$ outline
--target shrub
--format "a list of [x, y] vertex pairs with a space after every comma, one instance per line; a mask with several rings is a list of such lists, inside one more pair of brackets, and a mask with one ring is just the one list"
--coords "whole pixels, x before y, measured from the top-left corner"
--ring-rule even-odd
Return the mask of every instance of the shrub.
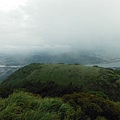
[[5, 99], [0, 99], [0, 120], [34, 120], [73, 120], [73, 119], [75, 116], [75, 112], [73, 108], [68, 104], [63, 102], [60, 98], [42, 98], [38, 96], [34, 96], [33, 94], [25, 92], [20, 91], [22, 92], [17, 91], [19, 92], [15, 92], [7, 98]]
[[120, 116], [120, 106], [119, 108], [116, 104], [115, 106], [115, 103], [109, 100], [107, 100], [103, 98], [93, 95], [86, 93], [75, 93], [73, 94], [68, 94], [63, 96], [63, 100], [66, 102], [67, 102], [76, 109], [78, 105], [79, 106], [80, 106], [83, 113], [82, 118], [83, 120], [84, 118], [84, 116], [89, 116], [92, 120], [97, 118], [97, 117], [102, 115], [104, 117], [107, 119], [112, 120], [119, 120]]

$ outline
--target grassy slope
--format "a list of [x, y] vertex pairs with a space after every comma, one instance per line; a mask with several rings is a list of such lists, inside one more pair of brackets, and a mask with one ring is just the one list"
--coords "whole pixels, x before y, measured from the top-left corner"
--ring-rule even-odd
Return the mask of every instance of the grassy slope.
[[[11, 88], [14, 87], [18, 87], [22, 86], [25, 81], [29, 81], [31, 84], [38, 83], [44, 83], [50, 81], [54, 81], [58, 84], [64, 86], [71, 84], [75, 86], [83, 86], [83, 91], [98, 90], [99, 90], [106, 93], [111, 92], [109, 95], [114, 94], [117, 89], [116, 86], [119, 80], [119, 75], [114, 72], [113, 70], [100, 68], [98, 67], [91, 67], [79, 65], [58, 64], [57, 64], [31, 64], [29, 65], [24, 67], [20, 69], [13, 74], [4, 81], [2, 83], [0, 86], [1, 89], [1, 86], [10, 86]], [[118, 85], [117, 87], [119, 87]], [[118, 97], [117, 99], [119, 99]]]
[[[83, 85], [87, 83], [85, 82], [93, 82], [97, 80], [105, 79], [108, 80], [110, 76], [109, 76], [111, 73], [111, 77], [115, 77], [113, 71], [101, 68], [95, 67], [90, 67], [79, 65], [74, 65], [56, 64], [31, 64], [29, 65], [24, 67], [17, 71], [9, 77], [3, 83], [7, 82], [8, 83], [12, 85], [17, 83], [18, 82], [26, 80], [32, 81], [39, 81], [43, 82], [50, 81], [55, 81], [61, 85], [68, 84], [71, 82], [74, 84], [79, 85]], [[113, 76], [112, 75], [113, 73]]]

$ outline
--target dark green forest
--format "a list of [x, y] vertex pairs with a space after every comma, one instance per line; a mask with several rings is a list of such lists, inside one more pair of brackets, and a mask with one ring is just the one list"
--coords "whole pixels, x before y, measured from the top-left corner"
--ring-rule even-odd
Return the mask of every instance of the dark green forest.
[[0, 120], [40, 120], [120, 120], [120, 71], [107, 68], [104, 68], [96, 66], [92, 67], [84, 66], [77, 64], [66, 64], [62, 63], [58, 64], [46, 64], [34, 63], [23, 67], [18, 70], [11, 75], [0, 84]]

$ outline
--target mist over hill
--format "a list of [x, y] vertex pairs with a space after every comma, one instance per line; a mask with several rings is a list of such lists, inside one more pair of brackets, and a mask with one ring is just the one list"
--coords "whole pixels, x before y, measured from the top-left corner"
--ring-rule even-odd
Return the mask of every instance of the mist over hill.
[[0, 0], [0, 120], [120, 120], [120, 0]]
[[37, 50], [29, 51], [29, 52], [25, 50], [22, 51], [18, 50], [13, 52], [13, 51], [6, 52], [0, 53], [0, 63], [1, 67], [0, 68], [0, 80], [2, 80], [15, 71], [21, 67], [32, 63], [52, 63], [54, 64], [59, 63], [74, 64], [78, 64], [90, 66], [98, 66], [110, 68], [119, 69], [120, 67], [120, 57], [116, 55], [112, 56], [113, 55], [109, 54], [103, 50], [82, 50], [66, 48], [50, 48], [48, 49]]
[[[107, 64], [111, 63], [118, 62], [120, 61], [120, 57], [117, 55], [112, 56], [112, 54], [108, 54], [106, 51], [102, 50], [82, 50], [74, 49], [66, 48], [68, 49], [62, 48], [61, 49], [55, 48], [48, 49], [38, 50], [29, 51], [29, 52], [25, 50], [25, 51], [23, 50], [19, 51], [19, 50], [14, 52], [10, 52], [0, 53], [0, 65], [24, 65], [32, 63], [78, 63], [83, 65], [96, 64]], [[110, 65], [109, 67], [111, 67]]]

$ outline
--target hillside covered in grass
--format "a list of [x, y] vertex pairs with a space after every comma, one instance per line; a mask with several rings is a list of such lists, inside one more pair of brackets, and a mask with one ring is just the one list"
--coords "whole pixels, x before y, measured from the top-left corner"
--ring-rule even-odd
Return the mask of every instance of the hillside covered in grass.
[[107, 69], [95, 66], [93, 67], [84, 66], [77, 64], [46, 64], [34, 63], [36, 64], [31, 64], [23, 67], [16, 71], [0, 84], [0, 120], [120, 120], [120, 71], [118, 70]]
[[20, 69], [10, 76], [0, 84], [0, 94], [2, 97], [6, 97], [10, 94], [16, 89], [23, 89], [29, 92], [36, 93], [34, 94], [39, 94], [42, 96], [61, 96], [68, 93], [79, 92], [87, 92], [102, 95], [102, 96], [110, 98], [112, 100], [119, 101], [120, 99], [120, 76], [118, 72], [111, 69], [106, 69], [99, 67], [92, 67], [84, 66], [76, 64], [41, 64], [37, 63], [35, 64], [31, 64], [24, 67]]

